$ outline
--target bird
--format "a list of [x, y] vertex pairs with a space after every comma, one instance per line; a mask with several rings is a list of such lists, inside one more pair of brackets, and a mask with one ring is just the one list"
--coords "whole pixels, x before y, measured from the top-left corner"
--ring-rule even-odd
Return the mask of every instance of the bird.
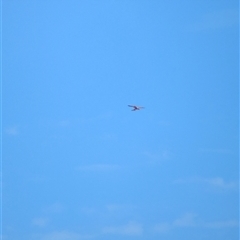
[[132, 111], [140, 110], [144, 108], [145, 107], [133, 105], [128, 105], [128, 106], [133, 108]]

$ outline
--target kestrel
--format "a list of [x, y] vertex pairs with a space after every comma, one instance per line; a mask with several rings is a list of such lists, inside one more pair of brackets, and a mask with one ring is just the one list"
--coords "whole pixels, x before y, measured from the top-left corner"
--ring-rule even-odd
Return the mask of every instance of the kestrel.
[[128, 106], [133, 108], [132, 111], [140, 110], [144, 108], [144, 107], [133, 105], [128, 105]]

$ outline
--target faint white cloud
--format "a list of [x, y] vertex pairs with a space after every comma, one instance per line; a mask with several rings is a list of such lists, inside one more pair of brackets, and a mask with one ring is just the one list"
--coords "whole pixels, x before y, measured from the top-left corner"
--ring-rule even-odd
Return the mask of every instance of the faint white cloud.
[[104, 113], [106, 114], [102, 114], [90, 117], [82, 118], [78, 121], [80, 121], [80, 123], [84, 124], [91, 123], [95, 122], [104, 121], [108, 120], [112, 118], [112, 114], [110, 113]]
[[34, 175], [34, 176], [30, 178], [30, 180], [36, 183], [43, 183], [47, 181], [49, 179], [45, 176], [41, 175]]
[[100, 172], [105, 171], [103, 172], [108, 171], [112, 171], [120, 169], [120, 166], [119, 165], [111, 164], [92, 164], [90, 165], [79, 166], [78, 165], [77, 170], [82, 171], [95, 171]]
[[195, 226], [196, 223], [195, 222], [196, 215], [192, 213], [186, 213], [186, 214], [179, 218], [173, 221], [172, 225], [178, 227], [190, 227]]
[[224, 180], [224, 179], [220, 177], [210, 178], [203, 178], [196, 177], [192, 178], [184, 179], [179, 179], [174, 181], [175, 184], [206, 184], [212, 187], [224, 190], [233, 190], [238, 189], [238, 181], [228, 181], [228, 182]]
[[184, 179], [178, 179], [173, 181], [174, 184], [188, 184], [199, 183], [199, 178], [186, 178]]
[[102, 140], [108, 141], [112, 141], [117, 139], [117, 136], [114, 134], [109, 133], [105, 133], [99, 138]]
[[202, 179], [202, 181], [206, 182], [208, 184], [212, 185], [212, 186], [224, 189], [232, 189], [237, 188], [238, 183], [235, 181], [231, 181], [227, 182], [222, 179], [223, 178], [218, 177], [216, 178], [206, 179]]
[[204, 15], [201, 19], [197, 20], [199, 21], [194, 23], [190, 26], [190, 29], [194, 31], [211, 30], [221, 29], [230, 27], [238, 24], [238, 9], [225, 9], [223, 10], [215, 11]]
[[82, 235], [78, 233], [74, 232], [64, 231], [54, 231], [56, 232], [52, 232], [45, 235], [40, 238], [42, 240], [77, 240], [90, 239], [93, 237], [90, 235]]
[[107, 211], [112, 212], [119, 212], [128, 211], [134, 208], [135, 207], [131, 205], [117, 204], [110, 204], [106, 205], [106, 207]]
[[158, 223], [160, 224], [156, 224], [153, 229], [155, 231], [153, 232], [161, 233], [165, 233], [169, 232], [169, 231], [172, 227], [170, 223]]
[[90, 215], [97, 214], [97, 210], [95, 208], [91, 207], [83, 207], [83, 209], [82, 207], [80, 211], [85, 214], [88, 215]]
[[106, 207], [109, 212], [113, 212], [121, 210], [125, 207], [124, 206], [119, 204], [108, 204]]
[[230, 220], [226, 221], [220, 221], [205, 223], [204, 226], [208, 228], [224, 228], [235, 227], [239, 227], [239, 221], [235, 220]]
[[143, 152], [143, 153], [151, 162], [156, 163], [157, 163], [170, 159], [171, 155], [172, 155], [170, 151], [166, 150], [164, 150], [159, 153], [155, 153], [147, 151]]
[[5, 131], [8, 135], [15, 136], [19, 134], [19, 130], [17, 126], [12, 126], [7, 128], [6, 129]]
[[153, 227], [153, 231], [157, 233], [166, 233], [175, 228], [192, 227], [196, 226], [197, 225], [196, 218], [196, 214], [190, 213], [185, 213], [184, 215], [170, 222], [162, 222], [157, 224]]
[[143, 228], [141, 224], [134, 222], [129, 222], [128, 224], [120, 226], [115, 226], [107, 227], [103, 228], [103, 233], [106, 234], [113, 234], [122, 235], [137, 236], [142, 235], [143, 231]]
[[210, 153], [223, 154], [232, 154], [233, 152], [231, 150], [222, 148], [200, 148], [200, 150], [199, 148], [200, 152], [206, 153]]
[[239, 227], [239, 222], [240, 221], [236, 220], [218, 221], [212, 222], [201, 221], [198, 219], [196, 214], [192, 213], [186, 213], [181, 217], [176, 219], [170, 222], [164, 222], [157, 224], [153, 227], [153, 232], [164, 234], [162, 233], [167, 233], [172, 230], [176, 228], [199, 227], [197, 228], [213, 228], [217, 229], [224, 228], [228, 228]]
[[170, 122], [166, 121], [159, 121], [159, 125], [160, 125], [165, 127], [170, 126]]
[[108, 215], [115, 217], [128, 216], [130, 218], [132, 218], [133, 217], [135, 212], [136, 212], [137, 207], [133, 205], [123, 204], [108, 204], [107, 206], [106, 204], [105, 210], [106, 210]]
[[136, 206], [125, 204], [109, 204], [99, 207], [90, 206], [80, 207], [79, 209], [80, 213], [85, 215], [89, 217], [96, 217], [101, 218], [101, 216], [106, 217], [106, 216], [111, 219], [120, 219], [123, 217], [128, 217], [128, 219], [131, 219], [134, 215], [136, 208]]
[[39, 227], [45, 227], [49, 221], [47, 218], [35, 218], [32, 220], [32, 224]]
[[48, 213], [59, 213], [63, 212], [64, 208], [62, 204], [58, 202], [54, 203], [44, 208], [44, 211]]
[[58, 122], [58, 126], [63, 127], [68, 127], [70, 125], [70, 121], [68, 120], [62, 120]]

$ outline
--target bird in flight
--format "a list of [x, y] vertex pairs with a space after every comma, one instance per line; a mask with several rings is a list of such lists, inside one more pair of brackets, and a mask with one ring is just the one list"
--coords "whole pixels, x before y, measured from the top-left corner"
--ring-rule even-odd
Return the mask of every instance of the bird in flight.
[[133, 105], [128, 105], [128, 106], [133, 108], [132, 111], [140, 110], [144, 108], [144, 107]]

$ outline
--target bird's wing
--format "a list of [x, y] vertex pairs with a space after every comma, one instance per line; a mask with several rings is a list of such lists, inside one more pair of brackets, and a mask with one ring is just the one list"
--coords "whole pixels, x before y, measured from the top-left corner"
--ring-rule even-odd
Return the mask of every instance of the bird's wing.
[[130, 105], [127, 106], [131, 107], [135, 107], [136, 106]]

